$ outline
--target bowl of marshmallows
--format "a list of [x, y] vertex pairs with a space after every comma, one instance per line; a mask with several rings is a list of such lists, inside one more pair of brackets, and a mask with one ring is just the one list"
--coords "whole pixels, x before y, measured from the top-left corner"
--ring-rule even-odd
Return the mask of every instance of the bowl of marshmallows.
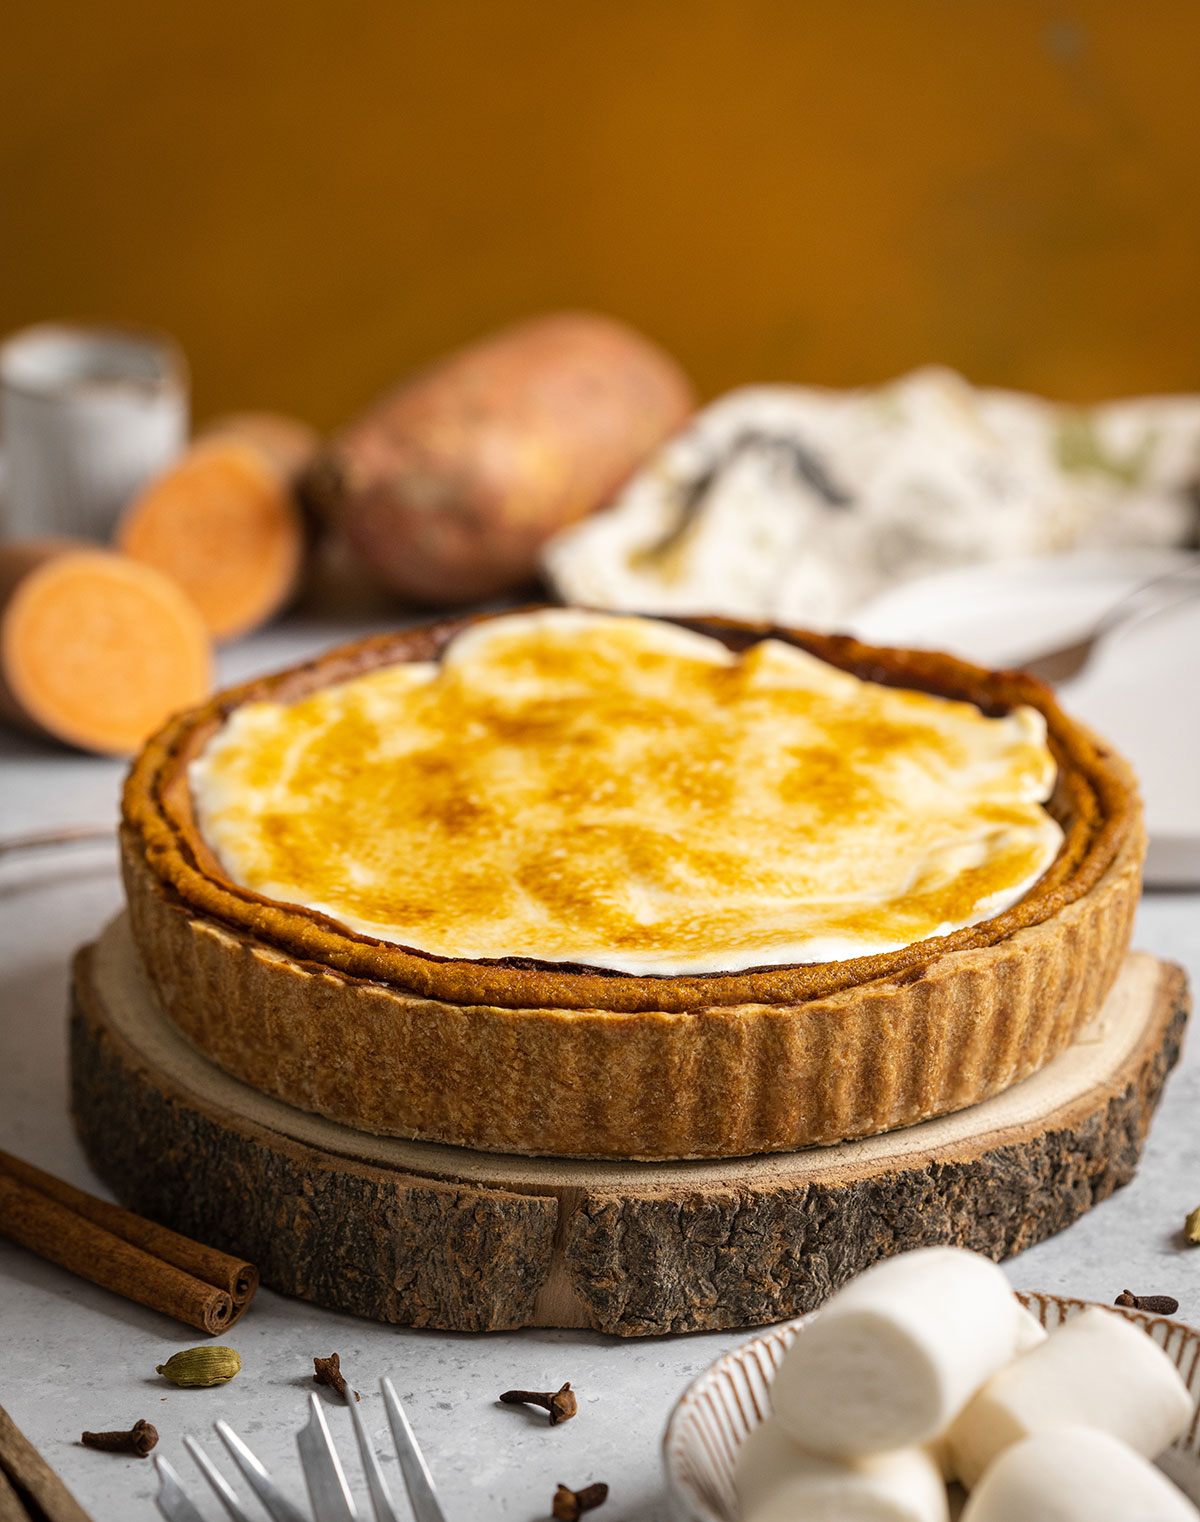
[[720, 1359], [682, 1395], [663, 1437], [668, 1490], [678, 1522], [1010, 1522], [1200, 1522], [1200, 1453], [1196, 1407], [1200, 1384], [1200, 1333], [1162, 1318], [1043, 1295], [1015, 1295], [998, 1266], [974, 1253], [939, 1246], [883, 1260], [850, 1282], [818, 1311], [757, 1338]]

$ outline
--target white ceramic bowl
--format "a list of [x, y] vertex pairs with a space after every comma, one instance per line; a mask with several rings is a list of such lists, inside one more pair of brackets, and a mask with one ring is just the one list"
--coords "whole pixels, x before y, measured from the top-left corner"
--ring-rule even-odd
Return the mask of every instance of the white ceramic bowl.
[[[820, 1311], [776, 1327], [724, 1355], [686, 1389], [669, 1418], [663, 1441], [663, 1458], [669, 1499], [676, 1522], [739, 1522], [732, 1482], [734, 1458], [747, 1433], [762, 1421], [769, 1408], [769, 1385], [785, 1351]], [[1194, 1399], [1200, 1402], [1200, 1332], [1177, 1321], [1132, 1310], [1120, 1312], [1147, 1330], [1175, 1362]], [[1160, 1466], [1191, 1500], [1200, 1504], [1200, 1413], [1183, 1436], [1159, 1461]], [[1092, 1302], [1019, 1291], [1017, 1298], [1051, 1331]]]

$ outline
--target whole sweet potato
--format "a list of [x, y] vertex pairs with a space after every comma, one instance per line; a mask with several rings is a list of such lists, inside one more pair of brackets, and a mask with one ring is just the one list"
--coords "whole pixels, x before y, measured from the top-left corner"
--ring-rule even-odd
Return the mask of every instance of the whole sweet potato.
[[609, 317], [565, 312], [522, 322], [455, 353], [388, 393], [354, 423], [334, 437], [307, 476], [304, 496], [343, 534], [382, 584], [413, 599], [428, 604], [457, 604], [491, 596], [523, 584], [535, 571], [540, 547], [555, 532], [603, 504], [644, 459], [685, 420], [695, 404], [690, 384], [674, 361], [644, 337]]

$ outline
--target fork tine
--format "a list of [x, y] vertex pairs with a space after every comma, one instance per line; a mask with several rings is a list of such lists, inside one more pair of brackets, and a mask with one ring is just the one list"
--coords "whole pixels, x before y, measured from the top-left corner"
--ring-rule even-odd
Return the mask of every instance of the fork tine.
[[267, 1470], [227, 1423], [221, 1420], [214, 1423], [214, 1427], [245, 1479], [275, 1522], [309, 1522], [296, 1506], [286, 1498], [269, 1476]]
[[375, 1515], [376, 1522], [399, 1522], [398, 1518], [375, 1451], [371, 1443], [357, 1402], [348, 1402], [355, 1429], [360, 1454]]
[[437, 1498], [432, 1478], [407, 1417], [390, 1379], [385, 1377], [381, 1384], [402, 1473], [416, 1522], [445, 1522], [445, 1517]]
[[321, 1403], [315, 1394], [310, 1393], [310, 1414], [308, 1423], [297, 1433], [297, 1444], [314, 1514], [324, 1522], [357, 1522], [358, 1514], [348, 1486], [343, 1468], [333, 1443]]
[[188, 1435], [183, 1438], [184, 1444], [194, 1461], [231, 1518], [233, 1522], [252, 1522], [242, 1507], [236, 1494], [194, 1436]]
[[156, 1498], [157, 1507], [168, 1522], [204, 1522], [203, 1517], [187, 1494], [175, 1469], [165, 1458], [156, 1455], [155, 1462], [160, 1482], [160, 1488]]

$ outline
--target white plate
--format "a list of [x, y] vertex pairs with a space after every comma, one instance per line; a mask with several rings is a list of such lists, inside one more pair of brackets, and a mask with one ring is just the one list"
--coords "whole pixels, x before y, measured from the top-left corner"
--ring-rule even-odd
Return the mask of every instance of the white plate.
[[[1150, 846], [1146, 872], [1147, 886], [1200, 886], [1200, 596], [1117, 631], [1102, 643], [1081, 675], [1061, 687], [1062, 705], [1112, 743], [1135, 767], [1143, 792]], [[1195, 557], [1180, 551], [1080, 551], [1068, 555], [961, 569], [906, 584], [866, 605], [850, 622], [850, 631], [868, 642], [942, 649], [983, 665], [1014, 668], [1038, 654], [1082, 636], [1120, 597], [1153, 577], [1194, 563]]]
[[[776, 1327], [722, 1357], [688, 1387], [672, 1411], [663, 1440], [663, 1458], [668, 1495], [676, 1522], [739, 1522], [731, 1478], [736, 1453], [747, 1433], [761, 1422], [769, 1407], [769, 1385], [786, 1349], [814, 1318], [809, 1316]], [[1176, 1363], [1194, 1400], [1200, 1401], [1200, 1333], [1180, 1322], [1135, 1311], [1117, 1311], [1143, 1327]], [[1191, 1500], [1200, 1504], [1200, 1413], [1186, 1432], [1158, 1463]], [[1037, 1293], [1018, 1292], [1017, 1297], [1050, 1331], [1088, 1306], [1089, 1302]]]

